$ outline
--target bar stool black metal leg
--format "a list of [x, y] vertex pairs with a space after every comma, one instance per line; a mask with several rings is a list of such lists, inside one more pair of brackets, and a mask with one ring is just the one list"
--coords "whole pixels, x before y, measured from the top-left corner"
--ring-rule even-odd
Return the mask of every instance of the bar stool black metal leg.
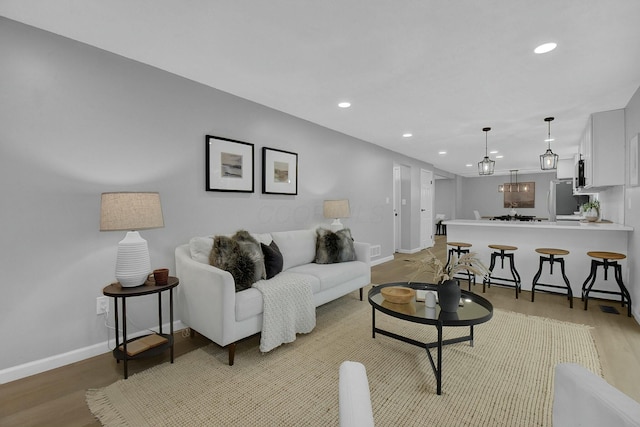
[[532, 282], [531, 298], [531, 302], [534, 302], [535, 291], [535, 287], [541, 275], [543, 267], [543, 263], [546, 258], [542, 257], [540, 257], [539, 264], [539, 268]]
[[561, 268], [561, 273], [564, 281], [567, 287], [568, 294], [568, 298], [570, 303], [570, 308], [573, 308], [573, 293], [568, 279], [565, 273], [565, 267], [564, 260], [565, 259], [561, 258], [556, 261], [560, 262]]
[[485, 288], [488, 284], [489, 289], [491, 285], [491, 275], [495, 266], [496, 256], [495, 252], [491, 254], [491, 259], [488, 276], [483, 280], [483, 293], [485, 293]]
[[616, 261], [615, 272], [615, 277], [621, 291], [621, 297], [624, 307], [624, 299], [628, 300], [627, 301], [627, 305], [628, 317], [631, 317], [632, 304], [630, 294], [627, 289], [622, 280], [622, 271], [621, 266]]
[[450, 263], [451, 259], [452, 258], [454, 249], [450, 248], [448, 251], [447, 262], [445, 265], [445, 270], [447, 269]]
[[512, 275], [514, 279], [515, 291], [516, 295], [516, 299], [518, 299], [518, 295], [521, 291], [521, 281], [520, 276], [516, 269], [515, 270], [514, 258], [514, 254], [504, 254], [504, 252], [502, 256], [504, 260], [505, 256], [509, 258], [510, 262], [510, 270]]
[[[587, 310], [588, 304], [588, 295], [595, 282], [596, 278], [596, 273], [598, 262], [594, 260], [592, 262], [590, 275], [583, 284], [582, 293], [582, 298], [584, 301], [584, 310]], [[591, 278], [590, 283], [588, 282]], [[587, 283], [589, 283], [588, 285], [587, 287]]]
[[[455, 248], [450, 248], [448, 252], [447, 262], [445, 265], [445, 270], [449, 265], [452, 259], [455, 255], [459, 259], [462, 255], [470, 253], [470, 249], [462, 249], [460, 246]], [[466, 279], [468, 282], [468, 290], [471, 291], [471, 284], [472, 276], [471, 272], [467, 270], [466, 273]], [[474, 286], [475, 284], [475, 274], [473, 277]]]

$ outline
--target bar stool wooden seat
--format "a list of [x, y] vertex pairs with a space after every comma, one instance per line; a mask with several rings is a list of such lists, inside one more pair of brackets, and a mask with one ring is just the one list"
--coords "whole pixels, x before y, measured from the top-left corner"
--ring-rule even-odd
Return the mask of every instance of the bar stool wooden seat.
[[[541, 255], [540, 258], [539, 268], [532, 282], [531, 301], [534, 302], [536, 286], [549, 288], [566, 289], [566, 293], [570, 303], [570, 308], [573, 308], [573, 295], [570, 283], [565, 273], [565, 265], [563, 256], [569, 254], [569, 251], [563, 249], [551, 248], [538, 248], [534, 250]], [[552, 276], [554, 262], [558, 262], [560, 264], [561, 272], [565, 285], [549, 284], [538, 282], [543, 270], [544, 261], [549, 263], [549, 272]], [[559, 293], [550, 290], [542, 289], [540, 291], [551, 293]]]
[[[590, 292], [595, 292], [605, 294], [620, 295], [622, 308], [627, 304], [628, 317], [631, 317], [631, 298], [629, 293], [622, 280], [622, 269], [618, 261], [626, 258], [626, 255], [621, 253], [601, 251], [591, 251], [586, 254], [592, 258], [591, 269], [589, 275], [583, 284], [582, 289], [582, 299], [584, 302], [584, 309], [587, 310], [588, 301]], [[598, 289], [593, 289], [597, 273], [597, 268], [602, 265], [604, 272], [604, 280], [608, 280], [608, 267], [614, 267], [614, 276], [621, 291], [614, 291]]]
[[[472, 244], [464, 242], [447, 242], [447, 245], [450, 246], [448, 251], [447, 262], [445, 266], [445, 270], [448, 267], [454, 257], [459, 259], [462, 255], [470, 253], [470, 249], [472, 246]], [[471, 284], [472, 280], [475, 287], [476, 282], [475, 275], [466, 269], [466, 273], [462, 273], [465, 277], [460, 276], [455, 278], [468, 280], [468, 290], [471, 291]]]
[[[514, 246], [495, 244], [491, 244], [487, 246], [494, 250], [491, 255], [491, 261], [489, 269], [489, 274], [483, 281], [483, 294], [485, 291], [486, 286], [491, 287], [492, 284], [500, 286], [513, 287], [515, 288], [516, 299], [518, 299], [519, 293], [521, 293], [521, 279], [519, 274], [515, 267], [514, 257], [514, 253], [518, 248]], [[509, 267], [512, 278], [499, 277], [493, 276], [493, 272], [498, 256], [501, 260], [501, 268], [504, 269], [504, 263], [505, 257], [509, 262]]]

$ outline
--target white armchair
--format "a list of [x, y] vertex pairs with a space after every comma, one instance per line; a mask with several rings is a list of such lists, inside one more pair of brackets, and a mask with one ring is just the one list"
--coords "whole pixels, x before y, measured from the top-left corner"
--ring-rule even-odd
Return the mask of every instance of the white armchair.
[[555, 366], [554, 395], [552, 418], [553, 427], [578, 426], [584, 427], [617, 426], [623, 427], [640, 426], [640, 404], [609, 384], [603, 379], [578, 364], [570, 363], [562, 363]]
[[374, 427], [374, 422], [368, 380], [365, 367], [360, 362], [346, 361], [340, 365], [339, 372], [339, 411], [340, 427]]

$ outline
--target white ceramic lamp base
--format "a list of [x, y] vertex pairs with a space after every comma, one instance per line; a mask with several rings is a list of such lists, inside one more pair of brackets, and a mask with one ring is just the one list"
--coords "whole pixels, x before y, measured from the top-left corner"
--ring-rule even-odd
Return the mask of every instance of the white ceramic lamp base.
[[339, 218], [337, 218], [331, 223], [330, 228], [330, 230], [334, 232], [336, 232], [343, 229], [344, 227]]
[[116, 266], [116, 278], [123, 287], [134, 287], [144, 284], [151, 270], [147, 241], [143, 239], [137, 231], [132, 231], [127, 233], [124, 239], [119, 242]]

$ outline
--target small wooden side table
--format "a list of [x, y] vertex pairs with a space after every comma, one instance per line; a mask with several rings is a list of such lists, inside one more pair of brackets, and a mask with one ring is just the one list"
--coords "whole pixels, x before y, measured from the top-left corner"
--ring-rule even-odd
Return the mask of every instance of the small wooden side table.
[[[163, 352], [167, 349], [170, 349], [170, 359], [172, 364], [174, 360], [173, 319], [173, 290], [179, 283], [178, 278], [170, 276], [166, 285], [156, 285], [154, 280], [146, 280], [145, 284], [135, 287], [123, 287], [118, 283], [114, 283], [108, 286], [103, 289], [103, 294], [114, 298], [116, 339], [116, 345], [113, 351], [113, 354], [117, 361], [124, 360], [124, 378], [128, 379], [128, 368], [127, 364], [128, 360], [157, 355]], [[167, 342], [140, 352], [134, 355], [128, 355], [127, 350], [127, 345], [144, 337], [138, 337], [131, 339], [127, 339], [126, 304], [126, 298], [147, 295], [158, 294], [158, 302], [159, 336], [166, 338]], [[169, 334], [164, 334], [162, 330], [162, 292], [169, 291], [170, 301], [170, 329]], [[120, 300], [122, 308], [122, 327], [124, 342], [120, 343], [119, 326], [119, 317], [118, 300]]]

